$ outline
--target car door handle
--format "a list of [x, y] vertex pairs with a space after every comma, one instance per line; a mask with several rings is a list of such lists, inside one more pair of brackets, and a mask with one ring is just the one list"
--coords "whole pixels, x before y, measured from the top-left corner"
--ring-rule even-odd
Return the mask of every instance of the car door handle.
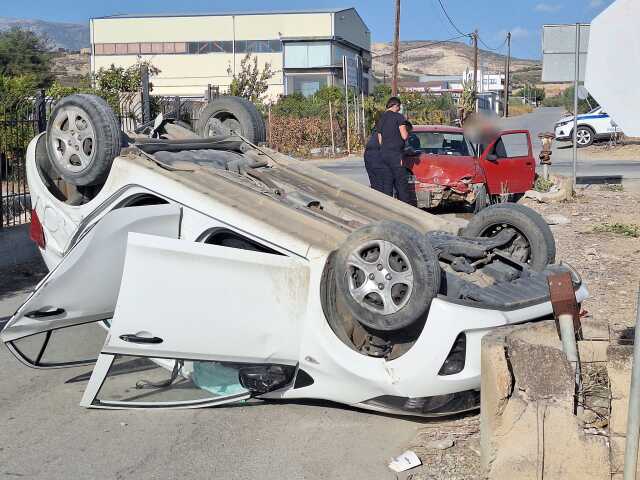
[[163, 342], [163, 339], [158, 337], [144, 337], [133, 334], [124, 334], [119, 336], [120, 339], [126, 342], [142, 344], [159, 344]]
[[34, 319], [44, 318], [48, 317], [61, 315], [65, 313], [65, 310], [61, 308], [54, 308], [56, 309], [45, 310], [33, 311], [25, 314], [26, 317]]

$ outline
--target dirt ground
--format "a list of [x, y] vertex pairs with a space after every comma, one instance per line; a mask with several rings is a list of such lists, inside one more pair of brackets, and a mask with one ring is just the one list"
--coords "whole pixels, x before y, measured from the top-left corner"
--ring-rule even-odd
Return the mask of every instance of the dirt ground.
[[[557, 259], [569, 263], [579, 271], [590, 292], [590, 298], [582, 304], [587, 316], [597, 323], [609, 324], [612, 336], [635, 323], [635, 301], [640, 282], [640, 238], [621, 234], [594, 231], [616, 224], [640, 226], [640, 193], [611, 190], [605, 186], [592, 186], [579, 192], [574, 201], [554, 204], [539, 204], [531, 199], [524, 203], [547, 217], [559, 214], [570, 223], [551, 226], [557, 243]], [[422, 426], [411, 447], [422, 460], [423, 466], [409, 471], [407, 477], [413, 480], [442, 479], [484, 479], [480, 469], [479, 430], [479, 413], [447, 420], [437, 420]], [[441, 448], [450, 444], [453, 439], [454, 445], [443, 450]]]
[[624, 138], [615, 145], [605, 141], [596, 143], [588, 147], [579, 150], [579, 156], [585, 158], [603, 160], [640, 160], [640, 138]]

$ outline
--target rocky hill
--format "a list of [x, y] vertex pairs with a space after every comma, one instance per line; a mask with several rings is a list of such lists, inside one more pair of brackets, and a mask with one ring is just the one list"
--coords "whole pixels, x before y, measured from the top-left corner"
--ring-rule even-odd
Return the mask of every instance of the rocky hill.
[[31, 30], [40, 36], [48, 40], [52, 48], [56, 49], [61, 48], [72, 51], [77, 51], [85, 47], [89, 47], [90, 43], [89, 27], [88, 22], [84, 24], [66, 23], [52, 22], [34, 19], [19, 19], [4, 17], [0, 17], [0, 31], [6, 30], [15, 27]]
[[[406, 80], [415, 79], [421, 75], [461, 75], [466, 68], [473, 66], [474, 54], [473, 47], [467, 44], [459, 42], [446, 42], [433, 45], [434, 41], [401, 41], [399, 70], [400, 76]], [[390, 77], [392, 69], [392, 43], [373, 43], [372, 48], [374, 75], [379, 78]], [[537, 60], [532, 60], [512, 58], [511, 65], [512, 71], [529, 76], [528, 81], [539, 81], [541, 70], [541, 62]], [[489, 72], [503, 73], [505, 64], [505, 56], [490, 51], [479, 49], [479, 67]]]

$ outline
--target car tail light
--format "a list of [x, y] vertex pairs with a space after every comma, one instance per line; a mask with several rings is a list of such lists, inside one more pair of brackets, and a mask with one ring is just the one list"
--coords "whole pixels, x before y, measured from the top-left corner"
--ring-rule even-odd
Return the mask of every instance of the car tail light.
[[465, 333], [459, 334], [454, 343], [450, 352], [442, 366], [438, 374], [441, 376], [452, 375], [460, 372], [464, 369], [466, 357], [466, 337]]
[[43, 227], [35, 210], [31, 210], [30, 238], [37, 244], [39, 248], [44, 249], [46, 244], [46, 241]]

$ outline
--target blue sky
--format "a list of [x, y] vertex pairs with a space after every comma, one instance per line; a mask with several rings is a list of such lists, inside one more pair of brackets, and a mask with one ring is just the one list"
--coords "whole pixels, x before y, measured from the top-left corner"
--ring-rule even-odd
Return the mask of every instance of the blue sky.
[[[394, 0], [268, 0], [180, 0], [109, 0], [80, 2], [76, 0], [33, 0], [18, 2], [3, 1], [1, 16], [21, 18], [37, 18], [53, 21], [85, 22], [88, 18], [119, 13], [178, 13], [254, 10], [277, 10], [346, 7], [355, 7], [369, 27], [374, 41], [391, 41], [393, 33]], [[546, 23], [563, 23], [588, 22], [610, 4], [610, 0], [442, 0], [450, 15], [459, 28], [465, 32], [478, 28], [482, 39], [491, 47], [498, 47], [503, 41], [507, 30], [513, 33], [513, 55], [526, 58], [537, 58], [541, 57], [540, 36], [541, 26]], [[446, 39], [457, 35], [442, 13], [437, 0], [402, 0], [401, 40]]]

